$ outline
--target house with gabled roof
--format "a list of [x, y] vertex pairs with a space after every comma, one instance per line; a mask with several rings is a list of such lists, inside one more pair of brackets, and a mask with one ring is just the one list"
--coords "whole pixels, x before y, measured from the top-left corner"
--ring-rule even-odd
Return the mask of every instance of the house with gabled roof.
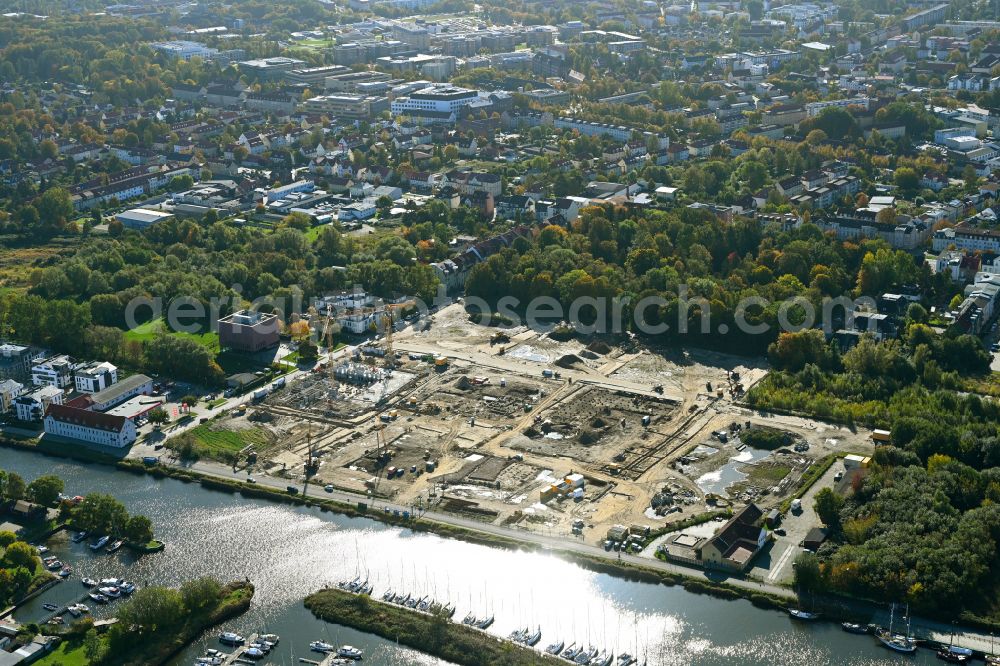
[[752, 502], [738, 512], [713, 536], [707, 539], [696, 547], [696, 554], [704, 566], [741, 572], [747, 570], [756, 556], [763, 548], [767, 541], [768, 533], [761, 525], [763, 512]]

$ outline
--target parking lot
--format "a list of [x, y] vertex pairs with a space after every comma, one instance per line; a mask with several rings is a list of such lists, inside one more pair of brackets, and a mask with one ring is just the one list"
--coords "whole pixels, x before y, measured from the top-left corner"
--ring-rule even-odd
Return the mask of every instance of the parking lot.
[[774, 532], [774, 541], [756, 559], [749, 574], [771, 584], [781, 584], [793, 582], [794, 577], [793, 561], [804, 550], [801, 544], [811, 528], [823, 526], [813, 507], [815, 495], [822, 489], [832, 487], [837, 483], [836, 479], [844, 470], [843, 461], [838, 461], [808, 490], [801, 500], [801, 512], [797, 514], [790, 511], [784, 515], [780, 525], [785, 534]]

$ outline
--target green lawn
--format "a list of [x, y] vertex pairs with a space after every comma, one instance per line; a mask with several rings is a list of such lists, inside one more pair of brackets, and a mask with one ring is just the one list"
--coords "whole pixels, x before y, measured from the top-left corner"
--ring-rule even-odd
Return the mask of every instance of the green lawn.
[[264, 431], [258, 428], [253, 428], [237, 430], [213, 429], [207, 424], [197, 426], [190, 431], [206, 455], [218, 454], [229, 452], [235, 453], [251, 445], [259, 447], [267, 443]]
[[790, 467], [780, 464], [770, 464], [768, 465], [754, 465], [749, 472], [748, 476], [750, 480], [759, 484], [776, 484], [786, 477], [791, 471]]
[[35, 662], [38, 666], [88, 666], [90, 663], [85, 654], [82, 642], [71, 642], [63, 641], [55, 650], [47, 655], [39, 661]]
[[129, 340], [136, 340], [142, 342], [152, 340], [158, 333], [163, 332], [176, 336], [193, 340], [216, 354], [220, 351], [220, 347], [217, 333], [211, 331], [201, 334], [196, 334], [176, 332], [170, 332], [166, 327], [162, 319], [156, 319], [145, 323], [134, 329], [125, 332], [125, 338]]
[[297, 40], [293, 41], [290, 46], [290, 49], [300, 48], [313, 49], [317, 49], [332, 48], [336, 43], [333, 38], [322, 39], [310, 38], [311, 39]]

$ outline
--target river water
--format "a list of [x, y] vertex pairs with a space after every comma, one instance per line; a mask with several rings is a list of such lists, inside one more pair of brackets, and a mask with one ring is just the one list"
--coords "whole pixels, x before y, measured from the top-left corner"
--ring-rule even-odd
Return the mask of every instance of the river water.
[[[541, 647], [555, 641], [591, 643], [603, 649], [646, 655], [650, 665], [784, 665], [936, 663], [930, 650], [909, 658], [889, 653], [870, 637], [849, 635], [833, 624], [802, 624], [791, 621], [783, 612], [759, 610], [746, 601], [726, 601], [687, 592], [683, 588], [624, 581], [609, 575], [594, 573], [552, 555], [501, 550], [392, 527], [367, 519], [352, 519], [315, 509], [283, 505], [205, 489], [199, 485], [120, 472], [111, 467], [79, 463], [28, 452], [0, 449], [0, 468], [15, 471], [29, 481], [45, 473], [63, 477], [68, 495], [109, 492], [121, 499], [131, 511], [151, 517], [157, 536], [168, 544], [164, 552], [136, 558], [125, 552], [93, 554], [84, 543], [73, 544], [64, 532], [49, 541], [54, 554], [75, 567], [74, 576], [18, 610], [14, 619], [33, 622], [44, 615], [41, 603], [74, 601], [84, 593], [79, 577], [123, 577], [143, 585], [156, 584], [175, 586], [190, 578], [210, 574], [223, 581], [249, 578], [257, 588], [251, 610], [223, 628], [243, 633], [279, 633], [281, 641], [266, 663], [293, 665], [300, 657], [317, 658], [307, 647], [314, 639], [364, 648], [367, 663], [397, 665], [446, 663], [378, 638], [315, 620], [301, 600], [316, 589], [359, 574], [374, 581], [376, 598], [387, 588], [453, 601], [459, 619], [469, 612], [496, 615], [491, 632], [504, 637], [517, 627], [542, 628]], [[220, 647], [214, 630], [174, 662], [187, 665], [207, 647]], [[101, 608], [89, 603], [99, 617], [114, 613], [114, 604]]]

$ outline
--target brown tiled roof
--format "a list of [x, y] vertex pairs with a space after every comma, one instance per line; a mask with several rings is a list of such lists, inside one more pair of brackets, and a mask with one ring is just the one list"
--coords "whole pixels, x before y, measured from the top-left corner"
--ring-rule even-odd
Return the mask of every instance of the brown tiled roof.
[[64, 405], [51, 404], [46, 412], [46, 417], [52, 416], [57, 421], [98, 429], [115, 432], [121, 432], [127, 420], [125, 417], [106, 414]]

